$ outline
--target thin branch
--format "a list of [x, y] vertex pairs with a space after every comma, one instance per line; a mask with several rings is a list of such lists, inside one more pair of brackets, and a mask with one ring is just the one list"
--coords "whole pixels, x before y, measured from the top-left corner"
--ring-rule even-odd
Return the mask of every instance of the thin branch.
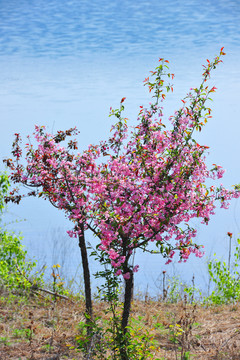
[[42, 288], [35, 284], [27, 277], [23, 274], [17, 263], [16, 264], [17, 269], [21, 276], [25, 278], [32, 286], [31, 291], [36, 292], [38, 292], [34, 289], [37, 287], [37, 290], [44, 292], [48, 294], [62, 298], [69, 301], [73, 303], [76, 303], [74, 302], [66, 296], [64, 295], [58, 294], [60, 293], [53, 292], [49, 290]]

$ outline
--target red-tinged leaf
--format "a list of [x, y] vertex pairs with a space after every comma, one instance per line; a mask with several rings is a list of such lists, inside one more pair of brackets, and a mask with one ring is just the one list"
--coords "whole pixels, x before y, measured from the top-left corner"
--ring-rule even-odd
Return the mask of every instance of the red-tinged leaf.
[[125, 101], [126, 97], [124, 97], [122, 98], [120, 103], [123, 103]]
[[212, 92], [216, 92], [214, 91], [218, 89], [214, 86], [215, 87], [211, 87], [213, 88], [209, 91]]
[[220, 51], [221, 51], [221, 53], [224, 48], [223, 46]]
[[163, 59], [163, 58], [159, 58], [159, 62], [165, 59]]
[[184, 100], [180, 100], [185, 104], [186, 102]]
[[169, 63], [169, 61], [167, 60], [164, 61], [167, 63]]

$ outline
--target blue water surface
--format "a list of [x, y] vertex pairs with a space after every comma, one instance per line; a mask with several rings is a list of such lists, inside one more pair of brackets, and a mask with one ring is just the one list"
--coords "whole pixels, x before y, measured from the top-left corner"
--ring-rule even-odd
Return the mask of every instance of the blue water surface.
[[[147, 105], [151, 99], [142, 84], [149, 71], [156, 68], [159, 56], [170, 60], [170, 71], [175, 73], [174, 90], [164, 105], [164, 113], [166, 118], [181, 106], [181, 100], [191, 87], [198, 86], [201, 80], [202, 66], [207, 58], [212, 59], [223, 46], [227, 54], [223, 62], [213, 74], [212, 82], [218, 89], [212, 104], [213, 118], [199, 138], [202, 143], [210, 146], [209, 164], [218, 163], [228, 170], [222, 182], [227, 186], [240, 182], [239, 155], [239, 120], [240, 68], [239, 64], [240, 46], [240, 5], [238, 0], [199, 1], [195, 0], [148, 0], [114, 0], [110, 1], [62, 0], [15, 0], [5, 1], [1, 0], [0, 5], [0, 103], [1, 112], [0, 158], [10, 157], [14, 132], [19, 132], [24, 136], [32, 133], [35, 124], [44, 125], [51, 131], [77, 126], [81, 132], [79, 138], [80, 150], [90, 143], [95, 143], [107, 136], [111, 123], [108, 116], [110, 106], [118, 107], [120, 98], [126, 96], [126, 115], [134, 125], [141, 104]], [[42, 200], [26, 199], [21, 205], [9, 205], [8, 223], [11, 219], [25, 220], [7, 226], [23, 233], [24, 241], [30, 254], [51, 266], [55, 262], [61, 262], [68, 277], [74, 276], [80, 258], [77, 246], [64, 232], [72, 226], [61, 213]], [[199, 243], [204, 243], [207, 255], [216, 252], [222, 257], [228, 250], [227, 231], [233, 232], [235, 239], [240, 231], [239, 220], [239, 201], [234, 201], [229, 211], [218, 210], [207, 228], [197, 223]], [[136, 278], [136, 286], [143, 290], [147, 288], [152, 294], [158, 291], [156, 280], [164, 268], [162, 257], [138, 254], [136, 260], [140, 265], [140, 270]], [[192, 259], [187, 264], [168, 267], [167, 272], [179, 274], [188, 281], [195, 272], [196, 281], [203, 286], [208, 282], [205, 263], [207, 256], [202, 260]], [[95, 240], [88, 233], [88, 240], [94, 244]], [[97, 267], [91, 259], [92, 269]]]

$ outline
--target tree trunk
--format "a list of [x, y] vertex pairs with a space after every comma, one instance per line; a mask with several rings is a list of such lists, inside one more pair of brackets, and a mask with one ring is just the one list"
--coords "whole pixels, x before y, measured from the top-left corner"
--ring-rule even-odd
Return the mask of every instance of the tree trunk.
[[130, 272], [130, 277], [129, 279], [125, 279], [125, 286], [124, 303], [124, 307], [122, 315], [121, 326], [123, 334], [123, 341], [122, 346], [120, 350], [121, 360], [129, 360], [126, 349], [127, 347], [128, 341], [126, 337], [128, 322], [131, 308], [131, 304], [133, 295], [133, 283], [134, 285], [133, 271], [129, 269], [128, 270], [129, 274]]
[[79, 236], [79, 245], [81, 253], [83, 272], [85, 292], [85, 300], [86, 312], [87, 316], [91, 319], [88, 320], [92, 320], [92, 307], [91, 288], [90, 275], [88, 259], [84, 231], [83, 227], [81, 224], [81, 229], [82, 233]]
[[130, 273], [130, 277], [129, 279], [125, 279], [125, 286], [124, 303], [124, 307], [122, 317], [121, 328], [122, 326], [122, 331], [123, 331], [125, 335], [127, 331], [126, 327], [128, 326], [128, 322], [131, 308], [131, 304], [133, 293], [133, 282], [134, 284], [133, 274], [132, 270], [127, 271]]

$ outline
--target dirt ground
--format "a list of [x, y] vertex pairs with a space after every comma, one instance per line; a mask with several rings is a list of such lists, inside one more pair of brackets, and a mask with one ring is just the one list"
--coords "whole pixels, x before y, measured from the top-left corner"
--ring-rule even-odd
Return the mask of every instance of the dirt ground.
[[[140, 331], [148, 330], [155, 342], [157, 348], [152, 350], [153, 359], [195, 359], [199, 360], [212, 359], [224, 360], [231, 359], [240, 359], [240, 304], [233, 305], [204, 307], [200, 305], [172, 304], [147, 300], [149, 301], [134, 301], [132, 305], [132, 318], [136, 320]], [[84, 303], [79, 300], [69, 301], [62, 299], [55, 302], [37, 297], [33, 297], [27, 300], [21, 301], [17, 299], [10, 301], [4, 296], [0, 298], [0, 360], [28, 360], [32, 359], [51, 360], [73, 359], [78, 360], [82, 359], [81, 351], [77, 349], [76, 338], [79, 332], [78, 325], [83, 319]], [[94, 303], [95, 313], [104, 317], [104, 303]], [[181, 357], [181, 349], [188, 353], [190, 357]]]

